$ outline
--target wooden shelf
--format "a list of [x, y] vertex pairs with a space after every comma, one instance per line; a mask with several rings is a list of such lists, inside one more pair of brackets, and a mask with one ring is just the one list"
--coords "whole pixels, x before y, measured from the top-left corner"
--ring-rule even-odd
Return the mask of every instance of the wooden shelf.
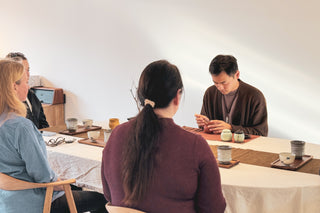
[[44, 113], [46, 116], [47, 121], [51, 127], [59, 125], [64, 125], [65, 123], [65, 117], [64, 104], [56, 104], [52, 105], [48, 104], [42, 104], [44, 112]]

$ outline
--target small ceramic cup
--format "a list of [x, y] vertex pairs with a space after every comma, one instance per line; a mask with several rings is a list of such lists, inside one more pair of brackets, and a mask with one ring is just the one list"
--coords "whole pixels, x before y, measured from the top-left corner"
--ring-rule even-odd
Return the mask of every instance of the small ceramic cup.
[[295, 154], [293, 154], [289, 152], [283, 152], [279, 153], [279, 158], [281, 162], [282, 163], [286, 165], [289, 165], [294, 162], [295, 158]]
[[104, 132], [104, 141], [106, 144], [111, 134], [112, 130], [110, 129], [105, 129]]
[[109, 121], [109, 126], [112, 131], [118, 124], [119, 126], [119, 119], [117, 118], [110, 118]]
[[93, 120], [91, 119], [84, 119], [83, 121], [82, 119], [83, 126], [87, 129], [88, 129], [92, 126], [93, 122]]
[[305, 147], [305, 143], [304, 141], [296, 140], [292, 140], [291, 143], [291, 153], [294, 154], [295, 154], [295, 158], [298, 159], [302, 159], [303, 155], [304, 155]]
[[66, 120], [66, 125], [68, 130], [70, 131], [68, 132], [76, 132], [77, 128], [78, 121], [77, 118], [69, 118]]
[[244, 132], [241, 130], [237, 130], [234, 134], [234, 141], [238, 143], [240, 143], [244, 142], [245, 136]]
[[230, 146], [224, 145], [220, 145], [217, 150], [218, 156], [218, 160], [220, 164], [230, 164], [231, 159], [232, 161], [231, 152], [232, 148]]
[[224, 129], [221, 133], [221, 140], [227, 142], [232, 141], [232, 134], [231, 130], [227, 129]]
[[97, 142], [95, 141], [99, 138], [100, 134], [100, 131], [99, 130], [97, 131], [88, 131], [87, 133], [89, 140], [90, 138], [92, 142]]

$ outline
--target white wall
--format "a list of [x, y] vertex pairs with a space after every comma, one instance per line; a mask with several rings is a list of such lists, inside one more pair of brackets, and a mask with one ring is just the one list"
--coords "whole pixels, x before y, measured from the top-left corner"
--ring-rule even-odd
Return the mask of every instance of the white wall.
[[242, 80], [259, 88], [264, 94], [267, 100], [269, 116], [269, 136], [274, 137], [303, 140], [320, 144], [319, 124], [320, 112], [319, 107], [320, 75], [318, 70], [320, 41], [318, 1], [277, 0], [259, 1], [250, 0], [234, 1], [220, 1], [204, 0], [194, 1], [164, 0], [160, 1], [144, 0], [128, 1], [94, 0], [58, 0], [52, 1], [36, 0], [22, 1], [12, 0], [0, 0], [0, 56], [4, 57], [9, 51], [22, 51], [29, 59], [32, 74], [43, 76], [45, 86], [63, 87], [66, 97], [66, 117], [89, 118], [99, 121], [105, 121], [111, 117], [119, 117], [122, 122], [138, 113], [130, 91], [133, 81], [137, 84], [140, 73], [146, 65], [154, 60], [166, 59], [178, 66], [182, 74], [185, 87], [185, 96], [180, 110], [175, 117], [175, 121], [180, 125], [196, 126], [193, 115], [200, 111], [203, 93], [212, 84], [208, 69], [211, 59], [218, 54], [231, 54], [237, 57]]

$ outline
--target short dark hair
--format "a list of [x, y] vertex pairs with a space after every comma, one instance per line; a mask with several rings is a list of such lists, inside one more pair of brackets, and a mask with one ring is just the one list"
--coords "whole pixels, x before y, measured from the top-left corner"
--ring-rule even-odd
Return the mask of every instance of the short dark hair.
[[14, 58], [12, 59], [19, 58], [23, 60], [27, 60], [27, 59], [23, 53], [19, 52], [11, 52], [5, 57], [10, 58]]
[[237, 60], [234, 56], [230, 55], [217, 55], [211, 62], [209, 68], [209, 72], [213, 75], [219, 75], [222, 71], [226, 72], [227, 75], [232, 76], [236, 73], [238, 69]]

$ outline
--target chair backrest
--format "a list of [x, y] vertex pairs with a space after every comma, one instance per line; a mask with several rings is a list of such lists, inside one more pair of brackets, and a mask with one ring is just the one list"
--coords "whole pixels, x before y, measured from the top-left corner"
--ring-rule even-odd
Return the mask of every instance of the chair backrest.
[[44, 206], [43, 213], [50, 213], [52, 197], [53, 193], [53, 187], [56, 186], [63, 186], [67, 200], [69, 208], [71, 213], [77, 213], [76, 207], [74, 201], [70, 185], [71, 183], [75, 183], [77, 181], [74, 179], [72, 179], [47, 183], [37, 183], [29, 182], [17, 179], [2, 173], [0, 173], [0, 189], [10, 191], [22, 190], [36, 188], [46, 188], [46, 192]]
[[107, 203], [106, 206], [107, 211], [110, 213], [147, 213], [139, 210], [138, 210], [130, 208], [117, 206], [113, 206], [109, 203]]

